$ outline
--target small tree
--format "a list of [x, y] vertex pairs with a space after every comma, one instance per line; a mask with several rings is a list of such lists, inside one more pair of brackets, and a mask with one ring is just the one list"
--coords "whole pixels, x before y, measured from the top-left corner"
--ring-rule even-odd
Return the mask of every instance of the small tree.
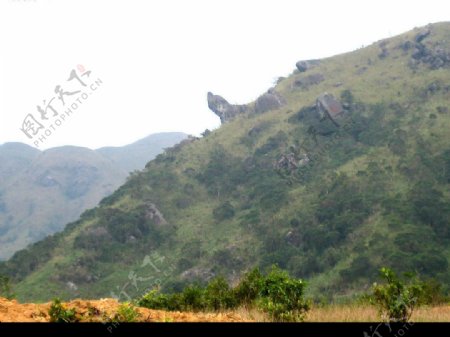
[[259, 306], [262, 310], [268, 313], [275, 321], [286, 322], [291, 322], [302, 321], [306, 313], [309, 309], [309, 305], [304, 298], [304, 291], [307, 283], [300, 279], [291, 278], [288, 273], [273, 265], [270, 272], [265, 278], [263, 282], [262, 289], [260, 293]]
[[373, 286], [373, 292], [371, 302], [377, 306], [378, 306], [382, 319], [386, 319], [392, 322], [407, 322], [410, 318], [423, 292], [423, 283], [419, 281], [415, 278], [413, 279], [411, 274], [405, 274], [405, 275], [409, 282], [402, 281], [397, 277], [393, 271], [388, 268], [380, 268], [381, 276], [386, 280], [387, 284], [379, 285], [375, 283]]

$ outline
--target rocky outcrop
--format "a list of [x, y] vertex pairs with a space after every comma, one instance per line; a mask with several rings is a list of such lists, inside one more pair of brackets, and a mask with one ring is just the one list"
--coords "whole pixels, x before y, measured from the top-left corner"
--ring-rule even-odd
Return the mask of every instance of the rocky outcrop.
[[293, 152], [286, 154], [282, 154], [280, 158], [276, 161], [275, 165], [275, 169], [277, 170], [281, 170], [289, 172], [292, 172], [300, 167], [304, 166], [309, 163], [310, 160], [306, 153], [299, 156], [298, 156], [294, 153]]
[[311, 64], [307, 62], [309, 61], [298, 61], [296, 64], [296, 66], [299, 71], [300, 72], [304, 72], [309, 69], [311, 65], [309, 65]]
[[319, 61], [317, 60], [301, 60], [296, 63], [296, 66], [299, 72], [304, 72], [310, 69], [319, 63]]
[[247, 105], [233, 105], [229, 103], [222, 97], [218, 95], [215, 95], [208, 91], [207, 98], [208, 102], [208, 106], [220, 119], [222, 123], [224, 123], [232, 119], [237, 115], [245, 113], [248, 109]]
[[277, 109], [285, 105], [286, 103], [285, 99], [273, 89], [269, 89], [268, 92], [257, 98], [254, 105], [233, 105], [229, 103], [222, 97], [208, 92], [207, 98], [208, 100], [208, 107], [220, 118], [222, 123], [229, 121], [236, 117], [237, 115], [254, 113], [259, 114], [264, 113], [268, 111]]
[[431, 45], [423, 43], [431, 34], [431, 28], [429, 27], [422, 30], [414, 36], [414, 42], [408, 41], [402, 44], [401, 47], [404, 51], [409, 51], [407, 50], [413, 49], [411, 58], [408, 63], [410, 68], [415, 69], [421, 64], [426, 64], [432, 69], [438, 69], [444, 67], [450, 66], [450, 51], [445, 49], [441, 42], [437, 42]]
[[303, 243], [303, 237], [299, 231], [295, 229], [291, 230], [289, 230], [287, 234], [285, 236], [285, 240], [287, 243], [292, 245], [298, 247]]
[[341, 115], [344, 111], [342, 104], [336, 99], [335, 99], [333, 95], [327, 93], [323, 93], [317, 98], [316, 103], [316, 108], [322, 118], [324, 117], [328, 117], [334, 122], [335, 117]]
[[181, 275], [181, 279], [193, 282], [191, 281], [196, 281], [201, 280], [206, 282], [212, 279], [215, 275], [210, 269], [198, 267], [194, 267], [184, 271]]
[[424, 39], [430, 35], [431, 31], [431, 29], [429, 28], [425, 28], [417, 34], [416, 35], [414, 39], [415, 42], [417, 43], [421, 43]]
[[258, 98], [255, 103], [254, 110], [255, 114], [260, 114], [268, 111], [277, 109], [281, 107], [286, 104], [286, 102], [284, 98], [278, 93], [273, 90], [274, 89], [269, 89], [269, 91]]
[[157, 225], [163, 225], [167, 224], [167, 222], [164, 217], [163, 215], [156, 206], [152, 203], [148, 203], [146, 206], [146, 210], [145, 215], [146, 219], [150, 219], [151, 220]]

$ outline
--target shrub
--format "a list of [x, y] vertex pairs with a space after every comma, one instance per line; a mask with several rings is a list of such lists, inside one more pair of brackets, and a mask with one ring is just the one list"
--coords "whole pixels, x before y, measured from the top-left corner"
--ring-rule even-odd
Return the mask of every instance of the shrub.
[[423, 282], [423, 291], [422, 295], [419, 300], [419, 305], [438, 305], [446, 303], [449, 299], [444, 293], [442, 289], [442, 285], [435, 279], [429, 279]]
[[191, 311], [197, 311], [206, 309], [207, 306], [205, 302], [205, 290], [199, 285], [195, 284], [186, 287], [183, 291], [181, 295], [182, 307], [184, 310]]
[[163, 294], [159, 293], [159, 289], [152, 289], [151, 291], [146, 294], [139, 300], [138, 304], [139, 306], [154, 309], [167, 309], [168, 307], [168, 295]]
[[131, 303], [125, 302], [120, 305], [117, 312], [114, 316], [112, 320], [114, 322], [136, 322], [139, 320], [138, 319], [141, 315]]
[[264, 280], [258, 306], [264, 311], [268, 313], [275, 321], [294, 322], [303, 320], [306, 313], [309, 309], [309, 305], [303, 297], [306, 284], [303, 280], [290, 278], [287, 272], [282, 270], [277, 267], [273, 266], [270, 272]]
[[234, 295], [238, 303], [251, 304], [259, 295], [262, 289], [264, 278], [259, 269], [255, 267], [253, 270], [245, 274], [239, 283], [234, 290]]
[[387, 284], [382, 285], [374, 284], [373, 289], [372, 300], [371, 302], [377, 306], [383, 319], [387, 319], [391, 322], [407, 322], [411, 316], [415, 307], [423, 293], [423, 284], [416, 279], [412, 279], [412, 276], [408, 274], [404, 275], [408, 278], [408, 282], [403, 281], [398, 278], [393, 271], [387, 268], [380, 268], [381, 276], [386, 280]]
[[224, 277], [220, 276], [213, 279], [207, 286], [205, 292], [205, 300], [208, 308], [214, 310], [229, 309], [235, 307], [237, 303], [233, 293]]
[[221, 221], [226, 220], [231, 218], [235, 215], [235, 211], [233, 205], [228, 201], [225, 202], [218, 207], [213, 210], [213, 215], [215, 219], [216, 220], [220, 222]]
[[66, 309], [62, 304], [60, 300], [61, 299], [54, 299], [54, 300], [48, 312], [48, 313], [50, 317], [50, 322], [63, 323], [70, 323], [77, 322], [78, 318], [76, 317], [76, 313], [74, 309]]
[[352, 105], [354, 102], [354, 97], [351, 91], [347, 89], [342, 91], [340, 96], [342, 103], [348, 105]]

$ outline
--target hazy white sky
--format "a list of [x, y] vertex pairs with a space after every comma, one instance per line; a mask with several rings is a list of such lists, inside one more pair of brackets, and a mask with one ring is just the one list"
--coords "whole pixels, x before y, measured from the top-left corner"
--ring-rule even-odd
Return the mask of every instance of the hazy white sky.
[[[198, 134], [207, 128], [212, 129], [220, 125], [219, 119], [207, 108], [206, 93], [210, 91], [223, 96], [232, 103], [246, 103], [253, 100], [270, 87], [278, 76], [286, 76], [294, 70], [296, 60], [321, 58], [353, 50], [381, 39], [433, 22], [448, 21], [450, 14], [450, 1], [446, 0], [380, 0], [374, 1], [276, 0], [159, 0], [0, 0], [0, 142], [19, 141], [32, 145], [36, 138], [30, 139], [20, 130], [26, 116], [31, 113], [39, 123], [51, 132], [45, 141], [38, 143], [40, 149], [62, 145], [75, 145], [95, 148], [106, 145], [124, 145], [155, 132], [176, 131]], [[54, 89], [58, 84], [66, 94], [87, 88], [92, 94], [78, 104], [77, 110], [50, 130], [48, 123], [55, 123], [52, 111], [48, 109], [45, 122], [36, 108], [56, 96], [52, 104], [59, 114], [63, 114], [62, 103]], [[83, 65], [91, 74], [80, 78], [87, 87], [82, 87], [78, 80], [67, 81], [73, 68], [80, 77], [83, 70], [77, 70], [77, 65]], [[67, 107], [79, 96], [63, 94]], [[97, 79], [102, 81], [93, 92], [90, 83]]]

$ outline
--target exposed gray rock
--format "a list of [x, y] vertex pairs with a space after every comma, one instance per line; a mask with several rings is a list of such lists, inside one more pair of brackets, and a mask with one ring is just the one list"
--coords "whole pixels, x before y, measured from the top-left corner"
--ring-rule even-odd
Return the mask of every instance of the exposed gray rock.
[[338, 100], [336, 100], [332, 94], [324, 93], [317, 98], [316, 102], [316, 106], [317, 110], [323, 118], [325, 114], [326, 115], [334, 122], [334, 118], [340, 115], [344, 112], [344, 110], [341, 104]]
[[310, 161], [310, 160], [307, 154], [302, 154], [298, 156], [294, 153], [293, 152], [286, 154], [282, 154], [281, 156], [276, 162], [274, 166], [276, 170], [280, 170], [289, 172], [293, 172], [294, 171], [300, 167], [307, 165]]
[[296, 64], [297, 69], [301, 72], [305, 72], [307, 70], [311, 67], [310, 63], [307, 61], [298, 61]]
[[77, 291], [78, 290], [78, 286], [74, 283], [70, 281], [69, 281], [67, 282], [66, 283], [66, 284], [69, 289], [69, 290], [73, 291]]
[[245, 113], [248, 109], [247, 105], [233, 105], [229, 103], [222, 97], [218, 95], [215, 95], [208, 91], [207, 97], [208, 103], [208, 107], [220, 118], [222, 123], [224, 123], [232, 119], [237, 115]]
[[421, 43], [425, 38], [429, 36], [431, 32], [430, 28], [425, 28], [416, 35], [414, 39], [416, 43]]
[[279, 170], [285, 170], [291, 172], [298, 168], [299, 167], [298, 162], [296, 158], [294, 153], [290, 153], [288, 154], [283, 154], [277, 161], [275, 165], [275, 168]]
[[189, 281], [194, 281], [199, 280], [208, 281], [214, 277], [216, 275], [209, 269], [197, 267], [193, 267], [185, 271], [181, 274], [181, 279]]
[[398, 46], [405, 52], [408, 52], [410, 50], [414, 47], [414, 43], [411, 41], [406, 41], [402, 43]]
[[277, 109], [285, 105], [286, 103], [285, 99], [278, 93], [276, 92], [272, 89], [271, 88], [268, 92], [262, 95], [256, 100], [254, 108], [254, 112], [257, 114], [263, 113], [268, 111]]
[[97, 240], [107, 240], [111, 238], [111, 236], [107, 229], [105, 227], [101, 226], [100, 227], [96, 227], [87, 229], [86, 232], [87, 236], [89, 236], [94, 238]]
[[319, 64], [320, 61], [318, 60], [301, 60], [296, 63], [296, 66], [299, 72], [304, 72], [312, 68], [318, 64]]
[[288, 232], [285, 237], [286, 242], [292, 245], [297, 247], [301, 245], [303, 241], [303, 237], [302, 236], [298, 231], [298, 230], [293, 229]]
[[286, 103], [285, 99], [273, 89], [269, 89], [268, 92], [260, 96], [255, 102], [254, 106], [248, 105], [233, 105], [229, 103], [222, 97], [208, 92], [207, 99], [208, 97], [208, 106], [214, 113], [220, 117], [222, 124], [233, 119], [238, 115], [248, 113], [254, 113], [258, 114], [279, 108], [285, 105]]
[[425, 45], [418, 43], [416, 43], [413, 51], [412, 58], [418, 60], [422, 59], [430, 55], [430, 50], [427, 49]]
[[[414, 43], [411, 42], [413, 50], [410, 61], [408, 63], [409, 67], [414, 70], [417, 69], [420, 64], [426, 64], [432, 69], [437, 69], [449, 66], [450, 64], [450, 51], [445, 49], [443, 45], [439, 42], [432, 43], [426, 45], [421, 42], [430, 35], [431, 31], [429, 27], [424, 30], [420, 32], [416, 35], [414, 39]], [[408, 50], [411, 45], [408, 43]], [[403, 45], [405, 51], [405, 42]]]
[[153, 203], [148, 203], [145, 215], [146, 218], [154, 221], [155, 224], [159, 225], [163, 225], [167, 224], [167, 221], [165, 220], [163, 215]]
[[320, 73], [316, 73], [310, 75], [303, 78], [298, 79], [294, 81], [293, 86], [299, 88], [306, 89], [310, 87], [311, 86], [316, 85], [320, 83], [325, 80], [325, 77]]

